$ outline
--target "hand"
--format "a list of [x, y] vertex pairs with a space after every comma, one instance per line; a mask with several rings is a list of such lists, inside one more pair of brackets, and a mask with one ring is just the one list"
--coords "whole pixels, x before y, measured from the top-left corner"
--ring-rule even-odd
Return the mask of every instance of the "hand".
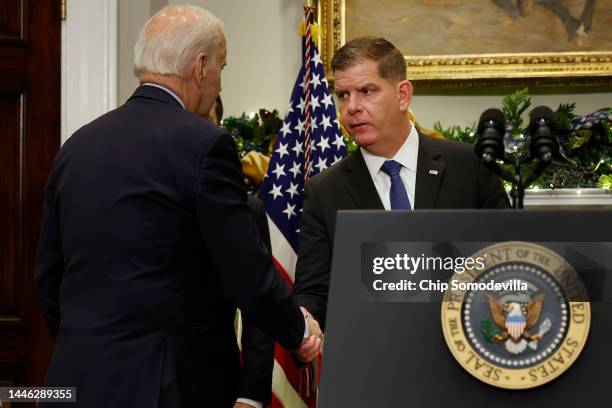
[[306, 308], [302, 307], [300, 307], [301, 310], [303, 314], [306, 319], [307, 324], [308, 322], [309, 335], [318, 337], [322, 339], [323, 337], [323, 332], [322, 332], [318, 323], [314, 317], [310, 314]]
[[301, 346], [295, 353], [298, 358], [299, 359], [304, 362], [311, 362], [319, 355], [323, 340], [323, 334], [318, 323], [305, 308], [301, 307], [301, 309], [306, 319], [308, 325], [310, 336], [302, 342]]
[[320, 349], [322, 342], [322, 338], [314, 336], [310, 336], [308, 339], [304, 339], [299, 349], [295, 353], [296, 357], [303, 362], [308, 363], [314, 360], [320, 353]]

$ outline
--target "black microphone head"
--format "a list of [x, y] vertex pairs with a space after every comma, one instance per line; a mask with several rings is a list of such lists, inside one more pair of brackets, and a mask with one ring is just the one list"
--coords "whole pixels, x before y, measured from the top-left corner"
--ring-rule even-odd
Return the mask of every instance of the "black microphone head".
[[559, 143], [556, 137], [556, 125], [554, 112], [549, 108], [545, 106], [540, 106], [533, 109], [530, 114], [529, 132], [531, 136], [530, 151], [532, 158], [537, 158], [544, 161], [550, 161], [554, 156], [558, 154], [559, 148]]
[[532, 130], [540, 126], [546, 126], [550, 128], [555, 128], [555, 116], [553, 111], [549, 107], [543, 106], [538, 106], [531, 111], [529, 115], [530, 121], [529, 128]]
[[498, 132], [500, 136], [503, 136], [505, 132], [505, 119], [504, 115], [500, 109], [490, 108], [483, 112], [480, 118], [478, 127], [478, 131], [479, 135], [485, 128], [493, 127]]
[[487, 109], [481, 116], [479, 122], [477, 132], [478, 136], [475, 145], [475, 152], [478, 157], [490, 162], [502, 156], [504, 151], [503, 136], [505, 132], [505, 119], [503, 113], [498, 109]]

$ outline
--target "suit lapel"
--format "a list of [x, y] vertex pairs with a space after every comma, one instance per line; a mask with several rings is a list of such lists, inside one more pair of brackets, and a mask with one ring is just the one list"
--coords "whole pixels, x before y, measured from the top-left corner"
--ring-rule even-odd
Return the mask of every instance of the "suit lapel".
[[414, 209], [428, 209], [435, 208], [444, 171], [444, 164], [436, 160], [440, 155], [428, 141], [428, 136], [419, 134], [419, 149], [417, 163], [417, 168], [415, 194], [416, 195]]
[[360, 150], [358, 149], [347, 158], [345, 162], [344, 169], [345, 176], [343, 180], [346, 187], [355, 204], [356, 209], [384, 209], [384, 207], [374, 185]]

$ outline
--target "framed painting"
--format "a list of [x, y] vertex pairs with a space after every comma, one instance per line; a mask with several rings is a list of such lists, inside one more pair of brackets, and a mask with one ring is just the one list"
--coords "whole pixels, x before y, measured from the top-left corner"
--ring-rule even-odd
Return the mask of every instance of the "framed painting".
[[372, 35], [385, 37], [398, 47], [407, 61], [409, 78], [424, 85], [445, 86], [516, 83], [529, 81], [536, 84], [612, 84], [612, 0], [376, 0], [317, 0], [318, 20], [322, 27], [321, 50], [328, 73], [334, 52], [347, 41], [358, 36]]

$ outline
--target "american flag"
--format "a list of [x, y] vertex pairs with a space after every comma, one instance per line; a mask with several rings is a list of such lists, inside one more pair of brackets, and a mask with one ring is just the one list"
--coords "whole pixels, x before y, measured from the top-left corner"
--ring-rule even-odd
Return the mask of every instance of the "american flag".
[[[311, 33], [312, 8], [305, 6], [305, 33], [302, 43], [303, 56], [302, 65], [292, 92], [289, 108], [281, 129], [277, 135], [267, 173], [261, 185], [259, 196], [264, 202], [268, 216], [274, 262], [287, 281], [292, 285], [294, 280], [299, 238], [299, 229], [304, 197], [304, 184], [306, 180], [329, 167], [343, 158], [347, 152], [344, 140], [340, 130], [335, 108], [325, 75], [323, 63]], [[302, 369], [298, 370], [289, 354], [277, 345], [276, 349], [273, 379], [273, 407], [313, 407], [317, 398], [310, 392], [313, 378], [307, 375], [308, 379], [304, 380], [305, 373], [312, 372]]]

